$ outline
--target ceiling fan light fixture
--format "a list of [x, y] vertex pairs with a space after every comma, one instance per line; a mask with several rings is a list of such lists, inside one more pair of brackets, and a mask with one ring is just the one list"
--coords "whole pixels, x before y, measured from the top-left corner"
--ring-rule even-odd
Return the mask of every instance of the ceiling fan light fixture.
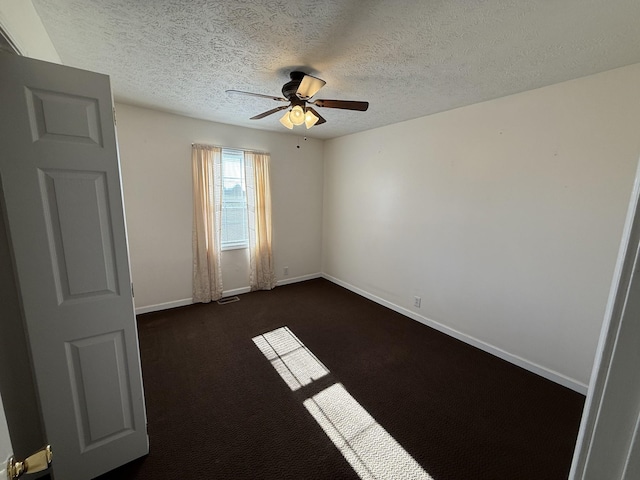
[[289, 117], [290, 112], [288, 110], [280, 119], [280, 123], [284, 126], [289, 129], [293, 129], [293, 125], [294, 126]]
[[303, 99], [308, 99], [314, 96], [326, 83], [324, 80], [309, 75], [305, 75], [302, 80], [296, 92], [297, 97]]
[[289, 121], [294, 125], [300, 125], [305, 123], [305, 113], [300, 105], [295, 105], [289, 113]]
[[312, 111], [307, 110], [305, 114], [305, 120], [304, 122], [307, 129], [309, 129], [317, 123], [319, 119]]

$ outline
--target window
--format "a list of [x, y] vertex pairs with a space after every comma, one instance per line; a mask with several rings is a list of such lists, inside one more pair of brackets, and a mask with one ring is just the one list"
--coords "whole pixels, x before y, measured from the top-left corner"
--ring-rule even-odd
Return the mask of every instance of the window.
[[222, 250], [248, 248], [248, 230], [247, 207], [244, 167], [244, 152], [240, 150], [229, 149], [223, 148], [221, 158], [222, 182], [222, 198], [221, 243]]

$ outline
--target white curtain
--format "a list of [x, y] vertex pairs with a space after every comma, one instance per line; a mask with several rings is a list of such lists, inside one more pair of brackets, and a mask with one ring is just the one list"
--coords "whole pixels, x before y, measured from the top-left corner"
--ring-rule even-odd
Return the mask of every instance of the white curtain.
[[221, 148], [203, 145], [192, 145], [193, 198], [194, 207], [193, 214], [193, 233], [192, 237], [193, 251], [193, 302], [207, 302], [220, 299], [223, 291], [221, 271], [221, 203], [222, 198], [221, 171]]
[[270, 155], [256, 152], [245, 152], [244, 157], [248, 215], [250, 263], [250, 291], [261, 290], [270, 290], [276, 286], [272, 252], [271, 202], [269, 172]]

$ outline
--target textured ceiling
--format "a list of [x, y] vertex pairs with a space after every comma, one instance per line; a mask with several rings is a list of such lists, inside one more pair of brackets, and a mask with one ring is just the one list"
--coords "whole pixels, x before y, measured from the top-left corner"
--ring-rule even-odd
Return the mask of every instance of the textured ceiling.
[[279, 96], [291, 70], [299, 69], [328, 81], [316, 98], [370, 101], [367, 113], [318, 108], [328, 123], [307, 130], [297, 126], [292, 132], [318, 138], [330, 138], [361, 131], [640, 62], [640, 0], [632, 0], [264, 0], [32, 0], [64, 64], [109, 74], [117, 101], [229, 124], [287, 132], [279, 123], [279, 113], [253, 122], [249, 117], [281, 105], [273, 100], [225, 94], [227, 88]]

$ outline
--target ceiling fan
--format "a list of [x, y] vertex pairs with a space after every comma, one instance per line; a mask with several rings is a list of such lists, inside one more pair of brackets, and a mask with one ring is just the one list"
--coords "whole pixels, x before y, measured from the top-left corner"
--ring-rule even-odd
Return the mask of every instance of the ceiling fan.
[[251, 120], [258, 120], [280, 111], [291, 108], [279, 121], [289, 129], [304, 123], [307, 129], [327, 122], [311, 105], [318, 107], [363, 111], [368, 109], [369, 103], [362, 101], [333, 100], [323, 99], [310, 100], [327, 82], [323, 80], [299, 71], [291, 71], [290, 76], [291, 80], [283, 85], [282, 92], [285, 98], [236, 90], [226, 90], [226, 93], [252, 96], [271, 99], [280, 102], [285, 102], [289, 105], [282, 105], [252, 117]]

